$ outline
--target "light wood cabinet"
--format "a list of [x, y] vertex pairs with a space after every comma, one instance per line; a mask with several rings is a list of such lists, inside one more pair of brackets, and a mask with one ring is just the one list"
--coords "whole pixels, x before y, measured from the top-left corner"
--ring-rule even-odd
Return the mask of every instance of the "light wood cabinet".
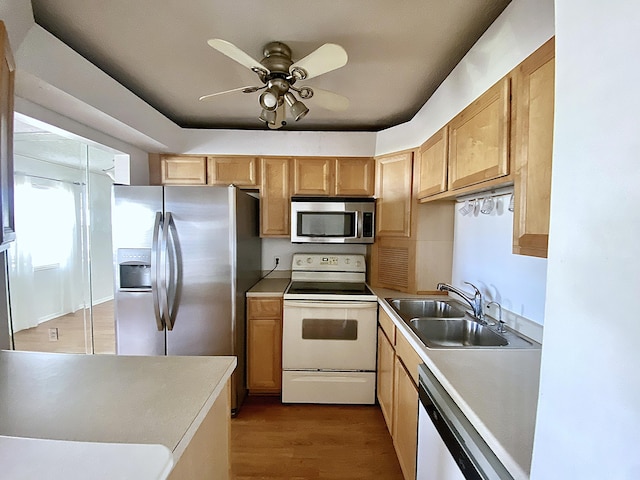
[[501, 177], [509, 174], [509, 160], [510, 80], [507, 76], [491, 87], [487, 91], [449, 122], [449, 147], [448, 190], [454, 190]]
[[396, 355], [394, 371], [394, 399], [393, 422], [393, 442], [405, 480], [415, 480], [416, 470], [418, 414], [418, 390], [411, 377], [407, 372], [400, 359]]
[[335, 194], [338, 196], [360, 196], [369, 197], [375, 195], [375, 163], [373, 158], [368, 157], [356, 158], [337, 158], [335, 161]]
[[514, 107], [515, 117], [512, 144], [515, 171], [514, 186], [515, 203], [514, 208], [513, 253], [547, 258], [550, 212], [551, 176], [553, 145], [555, 58], [555, 43], [553, 37], [518, 66], [513, 73]]
[[319, 158], [297, 158], [293, 159], [293, 170], [292, 195], [322, 195], [327, 196], [333, 194], [334, 158], [317, 157]]
[[409, 237], [411, 233], [412, 182], [413, 168], [413, 151], [397, 153], [376, 158], [376, 195], [378, 199], [376, 209], [376, 231], [378, 237], [390, 236], [395, 237]]
[[260, 191], [260, 213], [261, 236], [272, 237], [290, 237], [290, 159], [285, 157], [261, 157], [260, 166], [262, 173]]
[[206, 185], [207, 181], [206, 168], [207, 161], [205, 156], [167, 155], [160, 155], [161, 166], [161, 183], [167, 185]]
[[448, 150], [448, 125], [441, 129], [429, 139], [420, 147], [418, 159], [418, 164], [419, 173], [418, 178], [417, 197], [420, 199], [447, 191]]
[[256, 298], [248, 297], [247, 303], [247, 387], [250, 393], [271, 394], [277, 394], [281, 392], [282, 365], [282, 297], [266, 297]]
[[259, 160], [257, 157], [243, 156], [209, 156], [207, 159], [207, 183], [210, 185], [228, 185], [233, 184], [239, 187], [253, 187], [257, 188], [259, 185]]
[[393, 346], [390, 340], [385, 334], [383, 329], [379, 327], [378, 332], [377, 376], [377, 398], [387, 426], [391, 435], [393, 432], [393, 421], [394, 379], [394, 372], [395, 354]]
[[346, 157], [339, 158], [317, 157], [309, 157], [307, 158], [294, 158], [293, 166], [292, 195], [345, 196], [373, 196], [375, 192], [374, 175], [374, 158], [361, 157], [354, 158]]

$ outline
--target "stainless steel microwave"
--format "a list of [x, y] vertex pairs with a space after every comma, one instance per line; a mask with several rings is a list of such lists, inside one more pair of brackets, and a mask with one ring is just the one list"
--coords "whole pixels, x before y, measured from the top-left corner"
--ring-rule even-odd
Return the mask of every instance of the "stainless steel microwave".
[[291, 197], [291, 242], [296, 243], [353, 243], [366, 244], [374, 242], [375, 222], [375, 198], [336, 197]]

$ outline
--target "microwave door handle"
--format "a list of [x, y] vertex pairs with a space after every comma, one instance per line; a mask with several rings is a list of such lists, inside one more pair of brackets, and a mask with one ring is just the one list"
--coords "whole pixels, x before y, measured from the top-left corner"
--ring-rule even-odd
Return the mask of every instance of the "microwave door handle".
[[360, 211], [356, 210], [355, 212], [356, 220], [356, 236], [355, 234], [356, 239], [361, 239], [363, 235], [363, 216]]

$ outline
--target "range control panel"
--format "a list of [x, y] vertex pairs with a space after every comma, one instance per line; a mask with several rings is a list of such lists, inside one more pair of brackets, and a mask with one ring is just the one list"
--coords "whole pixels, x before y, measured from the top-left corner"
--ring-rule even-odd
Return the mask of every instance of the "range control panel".
[[292, 271], [328, 271], [351, 272], [366, 272], [366, 267], [364, 255], [356, 254], [293, 254]]

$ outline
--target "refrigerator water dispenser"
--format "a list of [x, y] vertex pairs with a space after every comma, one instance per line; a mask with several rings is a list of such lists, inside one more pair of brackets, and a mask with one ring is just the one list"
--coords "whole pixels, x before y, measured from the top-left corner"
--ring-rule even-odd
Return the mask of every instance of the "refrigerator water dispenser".
[[151, 290], [151, 249], [123, 249], [117, 250], [118, 274], [117, 284], [120, 290]]

